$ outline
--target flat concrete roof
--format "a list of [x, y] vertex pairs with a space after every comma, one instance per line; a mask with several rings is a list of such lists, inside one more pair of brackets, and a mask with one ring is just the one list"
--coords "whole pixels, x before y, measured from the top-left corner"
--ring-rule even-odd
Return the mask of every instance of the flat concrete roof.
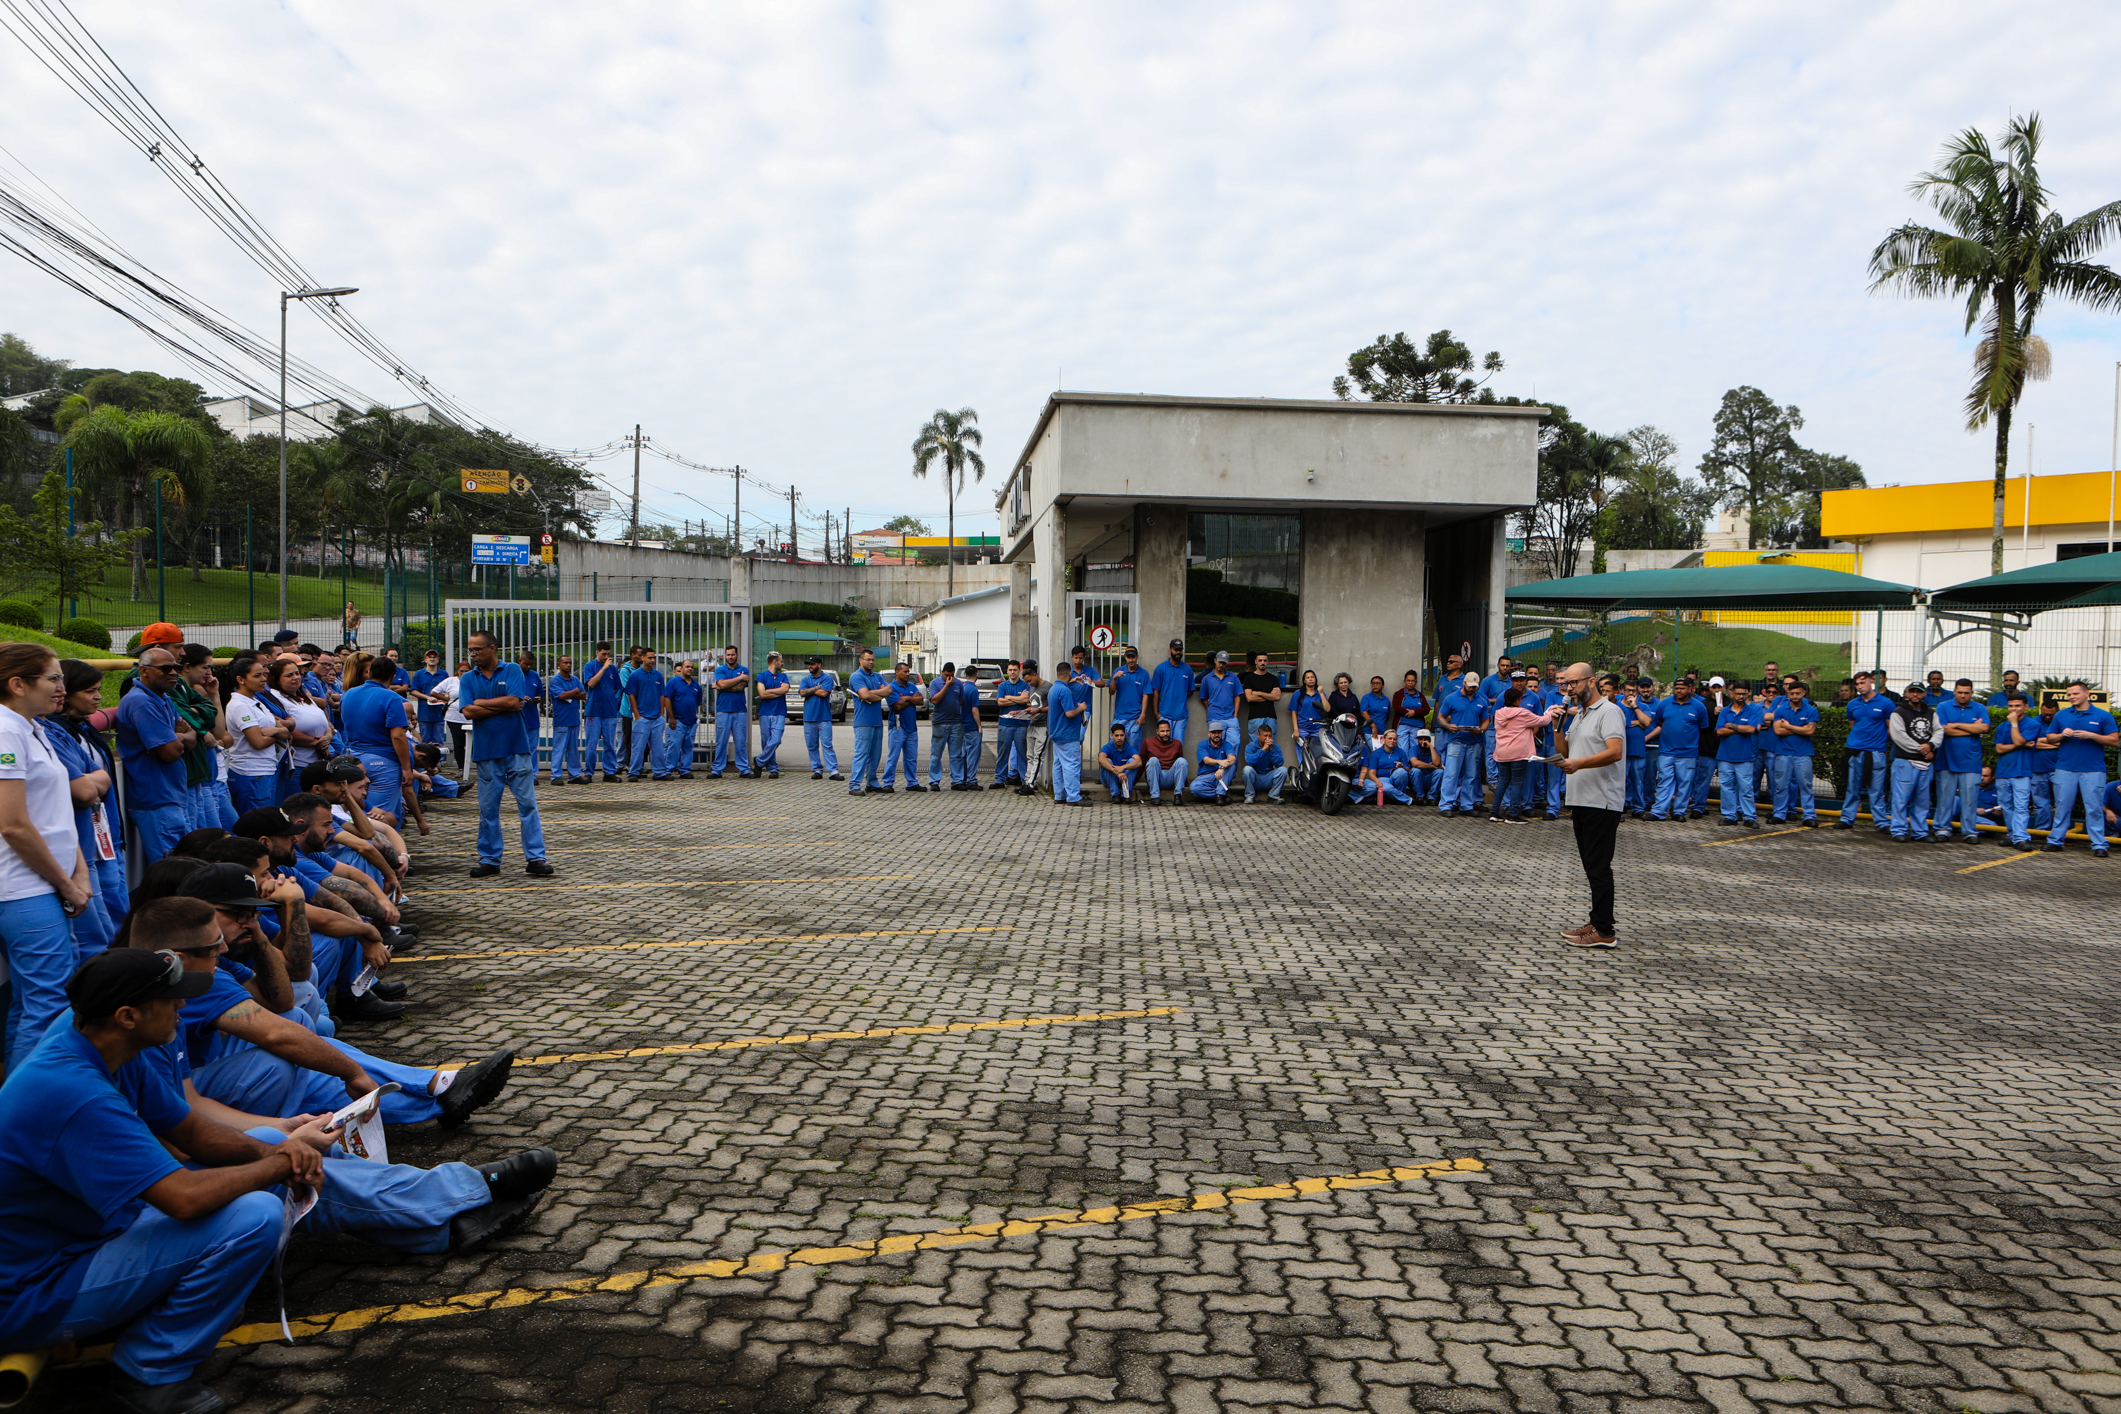
[[[1390, 416], [1467, 416], [1544, 417], [1551, 409], [1541, 405], [1469, 403], [1465, 404], [1378, 402], [1364, 400], [1247, 398], [1057, 391], [1048, 398], [1011, 472], [1023, 467], [1059, 407], [1066, 404], [1278, 411], [1330, 410], [1341, 413], [1371, 413]], [[998, 506], [1008, 490], [1005, 479], [1003, 493], [996, 498]]]

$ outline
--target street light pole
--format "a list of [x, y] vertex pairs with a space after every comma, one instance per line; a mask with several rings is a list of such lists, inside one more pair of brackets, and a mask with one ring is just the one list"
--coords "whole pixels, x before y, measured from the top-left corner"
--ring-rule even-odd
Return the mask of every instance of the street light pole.
[[356, 286], [307, 289], [280, 294], [279, 483], [279, 528], [278, 543], [279, 565], [279, 627], [283, 630], [288, 627], [288, 472], [287, 431], [287, 310], [289, 301], [321, 297], [333, 298], [358, 292]]

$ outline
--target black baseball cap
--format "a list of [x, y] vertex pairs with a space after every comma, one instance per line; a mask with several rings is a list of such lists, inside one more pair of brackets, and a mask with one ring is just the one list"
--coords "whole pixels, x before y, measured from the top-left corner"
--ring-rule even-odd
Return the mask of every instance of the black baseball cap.
[[187, 972], [174, 952], [120, 947], [97, 954], [77, 970], [66, 985], [66, 995], [78, 1021], [101, 1021], [113, 1015], [119, 1008], [162, 999], [189, 1000], [203, 995], [213, 983], [212, 971]]
[[1927, 683], [1919, 681], [1914, 681], [1909, 683], [1906, 689], [1907, 691], [1920, 692], [1926, 695], [1927, 689]]
[[1168, 647], [1172, 650], [1179, 651], [1183, 651], [1183, 640], [1178, 638], [1174, 638], [1169, 641]]
[[298, 632], [292, 629], [280, 629], [273, 637], [271, 641], [275, 644], [297, 643], [300, 637]]
[[1038, 668], [1037, 660], [1028, 658], [1023, 660], [1020, 666], [1021, 670], [1027, 672], [1035, 672]]
[[279, 806], [253, 808], [241, 815], [235, 823], [233, 833], [238, 836], [258, 840], [276, 837], [292, 837], [303, 833], [303, 827], [296, 825]]
[[274, 906], [259, 897], [256, 882], [249, 869], [231, 862], [208, 863], [192, 873], [177, 890], [177, 896], [199, 898], [222, 910], [261, 909]]
[[821, 657], [813, 655], [807, 659], [807, 664], [812, 667], [822, 667], [823, 661]]

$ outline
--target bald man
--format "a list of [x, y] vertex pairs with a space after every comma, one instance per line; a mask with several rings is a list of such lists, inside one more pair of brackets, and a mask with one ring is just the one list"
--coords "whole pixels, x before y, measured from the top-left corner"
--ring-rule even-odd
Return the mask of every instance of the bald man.
[[1613, 860], [1619, 822], [1625, 808], [1625, 766], [1626, 720], [1619, 706], [1601, 693], [1589, 664], [1578, 662], [1565, 669], [1556, 682], [1570, 703], [1553, 707], [1550, 714], [1557, 726], [1566, 725], [1566, 754], [1558, 767], [1567, 775], [1566, 802], [1570, 808], [1575, 837], [1591, 896], [1589, 922], [1561, 935], [1572, 947], [1609, 949], [1617, 946]]

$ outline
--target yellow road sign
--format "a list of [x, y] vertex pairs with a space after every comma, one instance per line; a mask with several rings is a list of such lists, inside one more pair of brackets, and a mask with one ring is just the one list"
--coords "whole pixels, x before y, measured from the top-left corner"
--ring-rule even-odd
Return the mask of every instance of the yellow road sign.
[[504, 494], [509, 488], [509, 474], [504, 470], [485, 470], [461, 469], [461, 490], [466, 493]]
[[531, 484], [527, 476], [519, 474], [512, 478], [508, 484], [510, 490], [516, 494], [528, 494], [531, 489]]
[[544, 564], [555, 564], [555, 549], [553, 545], [548, 544], [541, 547], [541, 559]]

